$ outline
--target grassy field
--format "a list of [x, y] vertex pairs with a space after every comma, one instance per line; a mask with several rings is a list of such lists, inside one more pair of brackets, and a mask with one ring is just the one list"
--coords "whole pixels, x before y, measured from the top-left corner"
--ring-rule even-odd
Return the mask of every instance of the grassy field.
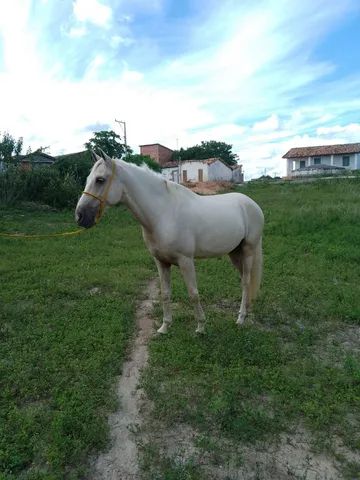
[[[240, 303], [240, 290], [238, 278], [227, 258], [198, 261], [197, 267], [200, 292], [208, 319], [207, 334], [201, 339], [194, 334], [195, 323], [183, 283], [178, 274], [174, 274], [174, 298], [176, 312], [171, 332], [165, 339], [154, 339], [150, 348], [150, 366], [143, 379], [148, 396], [154, 403], [150, 430], [163, 429], [163, 434], [169, 438], [174, 427], [180, 425], [191, 426], [197, 449], [204, 455], [213, 455], [215, 464], [226, 464], [226, 452], [222, 441], [239, 446], [255, 445], [260, 442], [273, 442], [297, 428], [308, 433], [312, 450], [334, 459], [339, 467], [338, 478], [360, 478], [360, 466], [357, 462], [360, 444], [360, 184], [357, 179], [327, 183], [247, 186], [240, 190], [256, 200], [264, 210], [266, 222], [264, 241], [264, 279], [262, 291], [249, 322], [240, 331], [235, 325], [236, 314]], [[165, 459], [166, 446], [154, 440], [144, 447], [144, 467], [149, 478], [186, 479], [221, 478], [207, 474], [202, 467], [199, 454], [181, 458], [179, 440], [176, 452]], [[223, 478], [280, 478], [268, 475]], [[237, 463], [245, 461], [234, 448]], [[292, 476], [290, 471], [288, 478], [308, 478], [303, 471], [303, 476]]]
[[[84, 478], [88, 456], [105, 445], [107, 438], [107, 414], [115, 406], [114, 377], [120, 373], [121, 363], [134, 328], [134, 308], [143, 286], [154, 272], [153, 260], [144, 249], [139, 227], [122, 208], [109, 210], [99, 226], [79, 236], [36, 240], [0, 239], [1, 260], [0, 265], [1, 284], [0, 297], [0, 478], [10, 480], [56, 480]], [[56, 212], [31, 206], [20, 210], [1, 209], [0, 214], [1, 232], [45, 233], [74, 230], [73, 212]]]
[[[150, 346], [150, 364], [143, 376], [143, 384], [153, 407], [146, 426], [151, 440], [143, 443], [142, 462], [145, 479], [185, 479], [236, 478], [212, 476], [195, 456], [164, 452], [161, 433], [169, 435], [179, 427], [195, 432], [195, 446], [218, 467], [227, 462], [226, 454], [234, 450], [239, 469], [247, 460], [236, 448], [257, 450], [259, 442], [275, 442], [298, 427], [309, 433], [312, 449], [333, 458], [339, 469], [339, 478], [360, 479], [360, 470], [357, 453], [360, 449], [360, 274], [360, 181], [351, 179], [329, 183], [321, 182], [303, 185], [248, 185], [240, 190], [256, 200], [264, 210], [266, 221], [264, 244], [264, 281], [261, 293], [248, 324], [239, 330], [234, 324], [242, 295], [238, 277], [227, 258], [198, 261], [197, 265], [199, 289], [207, 317], [207, 334], [201, 337], [195, 335], [195, 323], [184, 285], [175, 268], [173, 276], [174, 323], [168, 336], [152, 339]], [[88, 456], [107, 445], [107, 413], [115, 407], [114, 382], [133, 332], [135, 304], [149, 278], [155, 274], [153, 261], [143, 246], [139, 227], [121, 207], [108, 211], [100, 225], [80, 236], [63, 239], [25, 240], [0, 239], [1, 258], [0, 325], [0, 480], [52, 480], [85, 478]], [[10, 232], [44, 233], [74, 229], [72, 212], [58, 212], [30, 206], [22, 209], [0, 209], [0, 230]], [[162, 318], [159, 304], [155, 312], [157, 322]], [[288, 478], [307, 478], [288, 474]], [[272, 478], [258, 475], [250, 478]]]

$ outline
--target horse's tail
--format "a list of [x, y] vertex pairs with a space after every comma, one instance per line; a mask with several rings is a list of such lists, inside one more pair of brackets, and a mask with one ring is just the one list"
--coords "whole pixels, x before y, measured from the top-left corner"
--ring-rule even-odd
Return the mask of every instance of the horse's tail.
[[254, 253], [253, 263], [251, 271], [250, 280], [250, 286], [249, 299], [251, 303], [256, 297], [259, 291], [262, 277], [263, 254], [262, 253], [262, 238], [261, 236], [255, 248]]

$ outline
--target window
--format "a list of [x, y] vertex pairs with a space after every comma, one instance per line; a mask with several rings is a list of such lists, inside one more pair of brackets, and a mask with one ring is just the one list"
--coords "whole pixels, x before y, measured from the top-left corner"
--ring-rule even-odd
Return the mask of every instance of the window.
[[346, 167], [350, 166], [350, 156], [343, 156], [342, 159], [342, 164], [345, 168]]
[[321, 157], [314, 157], [314, 165], [320, 165], [321, 163]]
[[305, 168], [306, 164], [306, 161], [304, 160], [300, 160], [300, 168]]
[[183, 173], [183, 182], [187, 182], [187, 170], [183, 170], [182, 175]]
[[199, 182], [203, 182], [203, 169], [198, 169], [198, 180]]

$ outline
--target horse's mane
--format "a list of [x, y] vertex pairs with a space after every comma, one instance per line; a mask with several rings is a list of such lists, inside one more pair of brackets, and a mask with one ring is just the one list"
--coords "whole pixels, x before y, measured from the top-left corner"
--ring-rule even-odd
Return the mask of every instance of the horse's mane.
[[191, 195], [197, 195], [189, 189], [180, 184], [167, 179], [159, 172], [157, 172], [150, 168], [146, 163], [142, 163], [141, 165], [137, 165], [129, 162], [125, 162], [124, 160], [116, 159], [120, 164], [126, 167], [130, 167], [132, 169], [141, 171], [156, 178], [161, 181], [162, 181], [166, 189], [176, 191], [180, 193]]

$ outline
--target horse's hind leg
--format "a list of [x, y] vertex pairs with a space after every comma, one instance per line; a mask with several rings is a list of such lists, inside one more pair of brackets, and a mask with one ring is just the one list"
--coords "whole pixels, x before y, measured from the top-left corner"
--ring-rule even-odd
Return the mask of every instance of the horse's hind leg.
[[200, 302], [197, 286], [196, 275], [194, 261], [192, 258], [185, 257], [181, 257], [178, 262], [180, 270], [188, 290], [188, 293], [193, 304], [194, 305], [195, 317], [198, 323], [196, 333], [204, 333], [205, 319], [205, 315]]
[[171, 299], [171, 265], [160, 261], [156, 259], [155, 260], [158, 270], [160, 279], [161, 293], [163, 308], [163, 322], [161, 327], [157, 331], [163, 334], [167, 333], [168, 327], [172, 322]]
[[241, 276], [242, 286], [242, 298], [238, 318], [236, 323], [241, 326], [244, 322], [250, 305], [251, 299], [250, 291], [251, 285], [251, 275], [253, 263], [253, 250], [251, 246], [247, 244], [242, 243], [239, 248], [229, 254], [231, 260], [234, 265], [239, 271]]

